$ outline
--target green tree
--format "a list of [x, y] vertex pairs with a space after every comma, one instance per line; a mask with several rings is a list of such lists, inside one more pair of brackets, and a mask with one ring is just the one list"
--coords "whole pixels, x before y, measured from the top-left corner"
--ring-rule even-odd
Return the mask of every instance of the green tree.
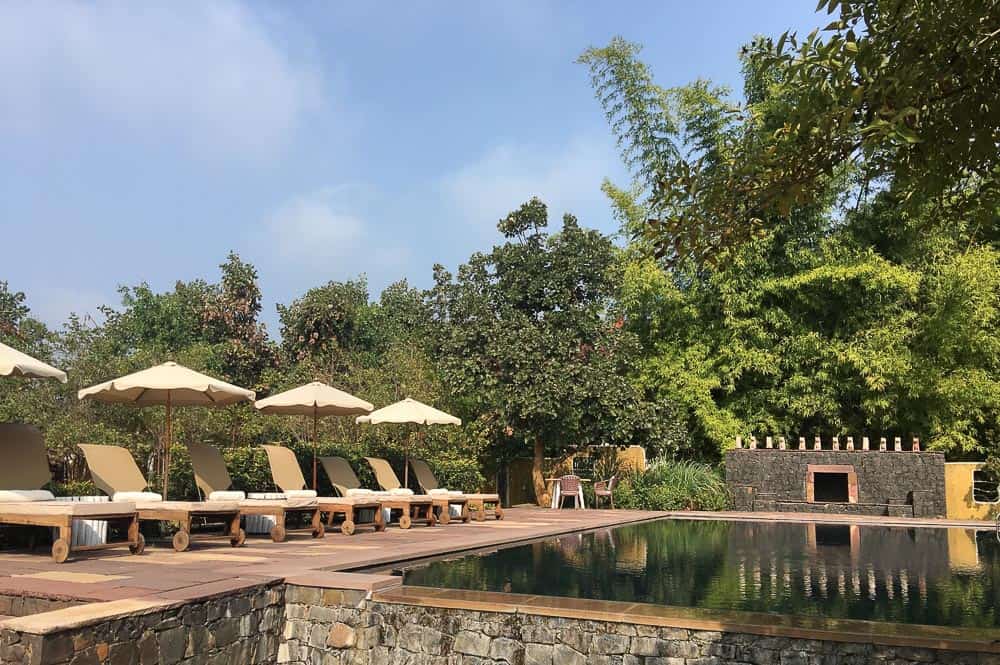
[[560, 454], [587, 444], [604, 443], [624, 445], [643, 441], [655, 419], [627, 377], [635, 340], [610, 313], [615, 293], [615, 269], [618, 252], [610, 240], [596, 231], [581, 228], [573, 216], [565, 215], [561, 232], [547, 234], [547, 206], [534, 198], [500, 221], [498, 227], [508, 240], [488, 253], [476, 253], [453, 277], [439, 265], [435, 269], [435, 286], [429, 295], [440, 332], [436, 355], [447, 387], [452, 390], [461, 415], [479, 418], [499, 457], [505, 460], [531, 450], [533, 461], [533, 483], [538, 501], [544, 501], [543, 459], [546, 453]]
[[957, 213], [992, 217], [999, 202], [997, 145], [1000, 132], [1000, 1], [962, 0], [952, 3], [910, 3], [893, 0], [822, 0], [818, 6], [838, 15], [829, 25], [802, 38], [787, 32], [776, 40], [757, 38], [743, 52], [747, 75], [744, 102], [733, 102], [702, 84], [669, 90], [659, 88], [637, 56], [639, 48], [617, 37], [607, 47], [587, 49], [579, 60], [590, 68], [596, 94], [605, 109], [627, 162], [643, 185], [650, 222], [643, 230], [657, 254], [673, 260], [689, 257], [701, 263], [718, 261], [727, 249], [760, 236], [763, 231], [785, 222], [796, 206], [812, 206], [826, 198], [832, 181], [850, 173], [855, 179], [853, 198], [861, 201], [889, 187], [913, 213], [930, 201]]
[[[704, 201], [724, 201], [735, 159], [754, 159], [753, 153], [734, 151], [736, 138], [768, 136], [783, 125], [790, 92], [779, 66], [760, 68], [761, 39], [748, 52], [745, 69], [747, 102], [758, 113], [750, 118], [729, 113], [724, 93], [702, 81], [666, 92], [680, 153], [697, 155], [698, 196], [671, 202], [674, 219], [706, 214], [718, 231], [712, 245], [686, 222], [666, 234], [636, 234], [656, 212], [657, 182], [642, 182], [628, 189], [604, 185], [623, 227], [634, 239], [627, 254], [621, 301], [627, 327], [638, 335], [645, 353], [636, 379], [645, 390], [682, 406], [696, 455], [711, 457], [740, 435], [762, 430], [785, 435], [888, 433], [922, 435], [934, 445], [961, 454], [995, 455], [996, 418], [1000, 409], [995, 325], [1000, 292], [998, 255], [992, 237], [998, 211], [985, 214], [981, 205], [967, 206], [964, 194], [948, 205], [932, 198], [912, 199], [895, 179], [868, 196], [858, 197], [861, 169], [857, 164], [829, 170], [810, 193], [783, 206], [758, 206], [763, 220], [752, 234], [737, 238], [746, 219], [746, 207], [704, 207]], [[616, 40], [607, 48], [634, 59], [638, 50]], [[963, 193], [982, 203], [978, 187], [970, 184]], [[666, 262], [660, 240], [672, 238]], [[739, 164], [740, 170], [762, 167], [759, 161]], [[607, 51], [590, 51], [590, 57], [611, 58]], [[626, 84], [655, 85], [632, 76]], [[628, 66], [646, 71], [637, 61]]]

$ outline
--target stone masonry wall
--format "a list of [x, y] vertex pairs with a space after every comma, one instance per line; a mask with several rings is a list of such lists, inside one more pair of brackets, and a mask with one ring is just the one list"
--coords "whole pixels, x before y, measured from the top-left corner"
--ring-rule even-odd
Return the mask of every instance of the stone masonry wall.
[[871, 663], [889, 665], [933, 664], [1000, 665], [1000, 656], [929, 649], [880, 646], [871, 644], [772, 637], [730, 632], [715, 632], [523, 614], [435, 608], [367, 601], [357, 595], [345, 596], [340, 603], [335, 593], [289, 587], [284, 642], [279, 650], [279, 665], [387, 665], [401, 663], [416, 665], [858, 665]]
[[[942, 517], [946, 514], [944, 471], [944, 454], [937, 452], [918, 452], [823, 450], [786, 450], [753, 448], [727, 451], [725, 463], [727, 482], [733, 491], [738, 509], [749, 510], [872, 513], [868, 508], [882, 507], [878, 514], [890, 514], [890, 504], [908, 508], [895, 516]], [[806, 486], [807, 466], [816, 465], [852, 465], [857, 476], [858, 504], [842, 504], [806, 503]]]
[[15, 665], [272, 665], [576, 665], [892, 665], [942, 664], [1000, 665], [999, 655], [838, 641], [754, 635], [514, 613], [435, 608], [370, 600], [363, 591], [274, 585], [230, 595], [108, 620], [96, 625], [45, 635], [0, 631], [0, 663]]
[[43, 635], [0, 629], [0, 663], [7, 665], [192, 665], [270, 665], [275, 662], [283, 624], [283, 585], [276, 584], [260, 586], [233, 594], [111, 619], [92, 625]]

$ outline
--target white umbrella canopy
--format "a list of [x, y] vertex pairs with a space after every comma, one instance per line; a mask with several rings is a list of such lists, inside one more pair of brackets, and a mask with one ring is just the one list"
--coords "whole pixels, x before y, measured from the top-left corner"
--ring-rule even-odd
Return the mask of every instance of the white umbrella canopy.
[[[424, 425], [440, 424], [455, 425], [461, 425], [461, 419], [411, 398], [405, 399], [356, 418], [356, 423], [369, 423], [373, 424], [388, 423], [408, 423]], [[408, 449], [404, 459], [404, 486], [408, 485]]]
[[356, 417], [356, 423], [369, 423], [373, 424], [388, 423], [441, 424], [461, 425], [461, 419], [434, 408], [411, 398], [407, 398], [400, 401], [374, 411], [367, 415]]
[[314, 491], [317, 487], [318, 469], [316, 450], [317, 445], [318, 417], [366, 414], [374, 410], [374, 405], [350, 394], [318, 381], [310, 383], [263, 399], [255, 403], [255, 407], [262, 413], [280, 415], [304, 415], [313, 417], [313, 463], [312, 484]]
[[173, 406], [203, 406], [214, 407], [227, 406], [244, 401], [254, 401], [256, 396], [254, 392], [205, 375], [173, 362], [165, 363], [78, 391], [78, 399], [92, 399], [100, 402], [133, 404], [137, 406], [150, 406], [161, 405], [166, 407], [166, 436], [164, 456], [163, 495], [166, 500], [169, 483], [170, 448], [172, 441], [172, 418], [171, 411]]
[[65, 372], [49, 365], [0, 342], [0, 376], [12, 376], [32, 378], [54, 378], [63, 383], [67, 383], [67, 376]]
[[374, 405], [350, 394], [323, 383], [316, 381], [269, 397], [255, 402], [255, 407], [263, 413], [268, 414], [317, 416], [322, 417], [334, 415], [353, 415], [370, 413], [374, 409]]
[[139, 406], [165, 405], [169, 402], [174, 406], [227, 406], [243, 401], [255, 401], [254, 392], [205, 375], [173, 362], [165, 363], [78, 391], [78, 398], [114, 403], [130, 403]]

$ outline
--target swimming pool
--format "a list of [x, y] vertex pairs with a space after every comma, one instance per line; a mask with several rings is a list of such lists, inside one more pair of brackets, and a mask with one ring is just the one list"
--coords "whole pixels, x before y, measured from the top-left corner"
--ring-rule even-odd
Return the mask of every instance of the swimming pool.
[[1000, 600], [1000, 545], [994, 532], [938, 528], [901, 528], [848, 525], [680, 520], [666, 519], [562, 536], [496, 550], [412, 564], [401, 570], [404, 584], [409, 585], [647, 603], [662, 605], [901, 623], [990, 628], [1000, 625], [997, 607]]

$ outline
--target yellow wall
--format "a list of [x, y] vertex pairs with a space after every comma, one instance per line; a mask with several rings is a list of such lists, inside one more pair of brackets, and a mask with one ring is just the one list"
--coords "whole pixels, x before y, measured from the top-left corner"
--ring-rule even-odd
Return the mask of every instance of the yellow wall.
[[954, 462], [945, 464], [945, 482], [947, 517], [951, 519], [986, 520], [993, 519], [997, 516], [1000, 504], [978, 503], [973, 500], [973, 472], [982, 468], [984, 464], [973, 462]]

